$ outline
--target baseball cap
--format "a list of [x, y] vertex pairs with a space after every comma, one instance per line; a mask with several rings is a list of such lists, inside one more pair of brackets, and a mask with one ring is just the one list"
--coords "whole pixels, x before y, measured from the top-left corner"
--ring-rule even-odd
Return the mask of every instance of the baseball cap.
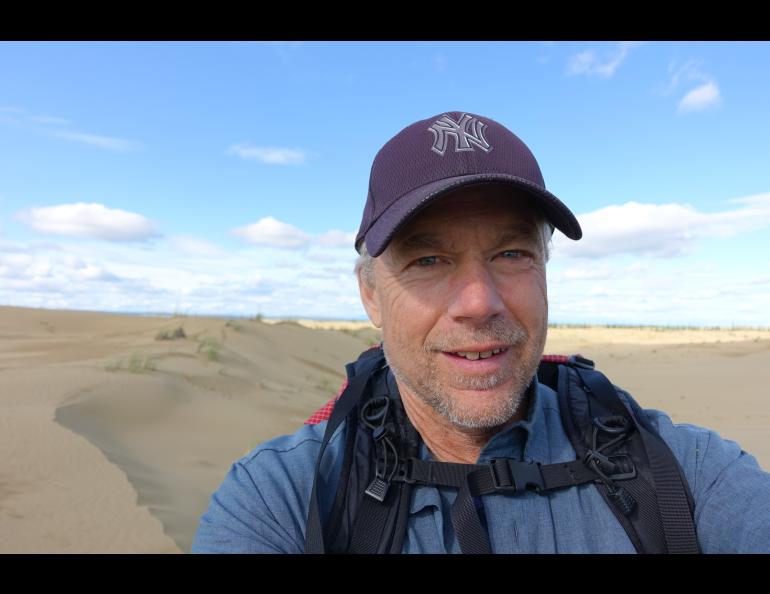
[[467, 185], [492, 182], [508, 184], [520, 189], [538, 205], [552, 225], [572, 240], [582, 238], [582, 231], [576, 217], [559, 199], [546, 189], [538, 163], [524, 142], [504, 126], [490, 118], [466, 112], [453, 111], [442, 113], [407, 126], [387, 142], [376, 154], [371, 169], [367, 199], [355, 244], [358, 252], [365, 237], [367, 252], [374, 257], [379, 256], [399, 229], [430, 202], [451, 190]]

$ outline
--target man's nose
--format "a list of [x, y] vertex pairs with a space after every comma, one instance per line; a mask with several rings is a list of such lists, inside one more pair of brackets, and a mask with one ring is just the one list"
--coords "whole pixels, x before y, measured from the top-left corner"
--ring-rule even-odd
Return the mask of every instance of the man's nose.
[[476, 320], [482, 322], [504, 311], [505, 305], [499, 288], [491, 272], [483, 263], [475, 262], [466, 262], [456, 270], [452, 283], [449, 309], [448, 313], [455, 319]]

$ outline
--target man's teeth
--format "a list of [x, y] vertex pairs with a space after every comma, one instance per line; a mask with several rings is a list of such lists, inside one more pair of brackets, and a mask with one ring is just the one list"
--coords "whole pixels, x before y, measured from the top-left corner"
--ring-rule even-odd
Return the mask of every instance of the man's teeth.
[[484, 359], [488, 358], [505, 350], [503, 347], [499, 349], [494, 349], [489, 351], [481, 352], [456, 352], [455, 354], [466, 358], [470, 360], [478, 360], [479, 358]]

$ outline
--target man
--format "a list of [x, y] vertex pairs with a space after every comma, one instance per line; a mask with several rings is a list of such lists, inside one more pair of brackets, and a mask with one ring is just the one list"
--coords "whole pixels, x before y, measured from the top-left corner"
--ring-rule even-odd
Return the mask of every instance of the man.
[[[770, 552], [770, 476], [738, 445], [705, 428], [675, 424], [661, 411], [639, 409], [629, 394], [615, 388], [583, 360], [572, 360], [558, 368], [559, 385], [538, 381], [548, 322], [546, 271], [550, 238], [555, 227], [575, 241], [583, 234], [572, 212], [546, 189], [535, 157], [518, 137], [493, 119], [468, 113], [448, 112], [411, 124], [385, 144], [375, 158], [356, 248], [361, 254], [356, 268], [362, 301], [371, 321], [382, 329], [383, 344], [348, 367], [349, 386], [321, 422], [263, 443], [233, 465], [200, 521], [192, 552], [495, 552]], [[595, 408], [579, 424], [579, 401]], [[593, 434], [585, 449], [579, 440]], [[583, 380], [567, 387], [568, 378]]]

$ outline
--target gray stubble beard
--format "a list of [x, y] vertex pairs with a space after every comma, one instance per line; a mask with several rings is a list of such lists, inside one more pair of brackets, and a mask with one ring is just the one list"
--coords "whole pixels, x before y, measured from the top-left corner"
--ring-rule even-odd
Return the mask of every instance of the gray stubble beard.
[[[503, 400], [498, 407], [481, 416], [462, 410], [443, 388], [439, 382], [437, 365], [431, 363], [425, 371], [425, 379], [414, 381], [393, 364], [393, 359], [389, 354], [387, 341], [383, 342], [383, 348], [386, 359], [398, 383], [406, 386], [413, 393], [454, 425], [462, 429], [490, 429], [503, 425], [517, 413], [525, 398], [526, 392], [533, 379], [542, 354], [547, 330], [547, 322], [543, 331], [540, 343], [532, 345], [532, 352], [527, 353], [525, 349], [530, 339], [530, 335], [524, 327], [517, 325], [511, 327], [507, 324], [494, 322], [486, 327], [483, 332], [477, 331], [471, 340], [479, 342], [501, 342], [511, 345], [509, 349], [519, 350], [522, 356], [527, 355], [527, 360], [519, 360], [520, 364], [494, 375], [485, 377], [470, 377], [460, 374], [450, 378], [451, 385], [464, 389], [490, 389], [514, 377], [510, 397]], [[439, 341], [425, 345], [424, 350], [430, 361], [435, 361], [433, 356], [437, 352], [452, 350], [459, 342], [469, 340], [467, 336], [458, 339], [445, 337]]]

